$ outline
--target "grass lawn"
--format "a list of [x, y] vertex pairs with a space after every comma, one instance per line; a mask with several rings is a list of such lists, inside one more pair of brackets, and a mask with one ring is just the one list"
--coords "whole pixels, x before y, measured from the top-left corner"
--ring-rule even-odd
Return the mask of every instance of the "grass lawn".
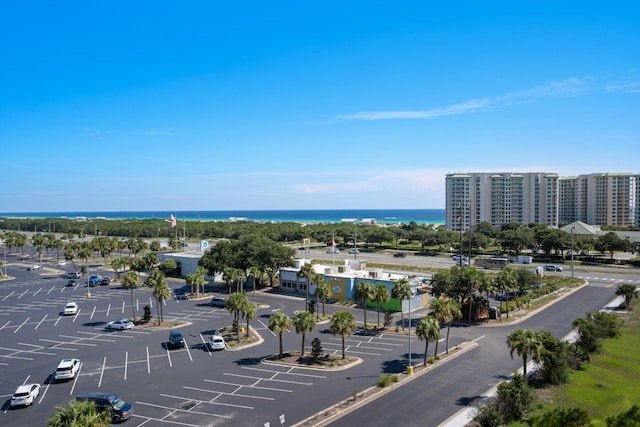
[[636, 303], [636, 310], [625, 320], [625, 324], [621, 329], [621, 335], [617, 338], [605, 340], [600, 351], [593, 355], [591, 363], [584, 365], [582, 370], [573, 373], [570, 383], [556, 387], [544, 389], [545, 401], [553, 402], [552, 406], [573, 407], [578, 407], [587, 411], [592, 419], [594, 426], [606, 426], [606, 417], [618, 414], [627, 410], [635, 403], [640, 402], [640, 352], [636, 351], [640, 348], [640, 308]]

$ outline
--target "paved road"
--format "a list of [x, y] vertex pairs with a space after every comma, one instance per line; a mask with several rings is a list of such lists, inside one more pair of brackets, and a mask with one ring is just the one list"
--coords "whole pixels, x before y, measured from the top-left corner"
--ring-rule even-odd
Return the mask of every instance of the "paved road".
[[[607, 275], [589, 276], [589, 285], [572, 294], [519, 324], [500, 327], [453, 327], [452, 332], [456, 337], [477, 340], [478, 346], [472, 350], [446, 364], [440, 369], [434, 369], [404, 386], [399, 388], [370, 404], [332, 423], [335, 427], [358, 425], [383, 426], [392, 424], [406, 426], [435, 426], [445, 422], [448, 418], [474, 401], [489, 389], [521, 367], [521, 362], [519, 358], [512, 360], [509, 356], [505, 342], [507, 334], [516, 327], [538, 330], [547, 330], [562, 338], [570, 332], [572, 321], [590, 311], [598, 310], [615, 297], [615, 286], [622, 280], [630, 280], [625, 271], [622, 275], [609, 271]], [[634, 284], [640, 285], [640, 273], [631, 278]]]

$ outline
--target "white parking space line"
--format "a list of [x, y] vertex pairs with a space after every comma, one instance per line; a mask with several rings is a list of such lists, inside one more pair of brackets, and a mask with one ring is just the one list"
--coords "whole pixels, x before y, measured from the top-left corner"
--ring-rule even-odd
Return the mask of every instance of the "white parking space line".
[[265, 328], [274, 336], [276, 336], [276, 333], [272, 331], [269, 329], [268, 329], [267, 325], [265, 325], [260, 319], [256, 320]]
[[202, 335], [203, 334], [199, 334], [200, 337], [210, 357], [211, 355], [212, 357], [212, 353], [209, 347], [209, 346], [206, 341]]
[[81, 363], [77, 373], [75, 377], [69, 394], [72, 395], [74, 391], [78, 380], [80, 376], [83, 365], [83, 363]]
[[42, 287], [36, 291], [33, 295], [35, 297], [41, 290], [42, 292]]
[[21, 327], [25, 325], [30, 318], [28, 316], [27, 319], [19, 326], [15, 329], [13, 333], [15, 334]]
[[81, 310], [79, 307], [78, 310], [74, 316], [72, 322], [73, 323], [75, 323], [76, 319], [77, 319], [79, 314]]
[[166, 345], [166, 349], [167, 357], [169, 362], [169, 366], [172, 367], [172, 363], [168, 344], [164, 344]]
[[12, 291], [11, 291], [10, 295], [9, 293], [6, 297], [4, 297], [2, 301], [4, 301], [10, 297], [16, 292]]
[[122, 306], [122, 314], [124, 314], [125, 310], [125, 301], [123, 301]]
[[55, 288], [55, 286], [50, 287], [52, 288], [47, 292], [47, 295], [51, 293]]
[[297, 372], [292, 372], [297, 368], [293, 367], [289, 368], [287, 371], [277, 371], [268, 369], [249, 367], [242, 367], [242, 369], [262, 372], [277, 373], [281, 374], [308, 377], [322, 379], [328, 378], [326, 376], [316, 375]]
[[105, 369], [106, 361], [107, 357], [105, 356], [103, 361], [101, 373], [100, 372], [100, 377], [98, 383], [98, 388], [100, 388], [102, 381]]
[[90, 320], [92, 320], [96, 310], [96, 306], [95, 305], [90, 316]]
[[267, 378], [259, 377], [229, 373], [224, 373], [224, 375], [235, 376], [242, 378], [246, 378], [251, 379], [257, 381], [253, 384], [257, 384], [261, 382], [266, 381], [281, 383], [289, 384], [306, 385], [308, 386], [314, 383], [301, 382], [289, 380], [279, 379], [275, 378], [279, 373], [274, 374], [271, 378]]
[[37, 351], [46, 348], [40, 345], [25, 343], [20, 343], [19, 341], [18, 345], [21, 345], [29, 347], [36, 347], [32, 350], [23, 350], [20, 352], [24, 352], [33, 354], [52, 355], [56, 355], [56, 353], [47, 352], [43, 352]]
[[245, 387], [251, 389], [271, 391], [291, 393], [293, 392], [293, 390], [273, 388], [271, 387], [264, 387], [253, 385], [247, 385], [235, 383], [221, 381], [215, 380], [205, 379], [202, 381], [208, 382], [226, 385], [235, 386], [241, 388]]
[[[248, 398], [260, 400], [267, 400], [274, 401], [276, 398], [260, 396], [246, 395], [238, 394], [234, 392], [232, 393], [206, 389], [199, 388], [186, 386], [182, 386], [185, 389], [221, 395], [237, 397]], [[210, 401], [206, 403], [214, 403]]]
[[191, 362], [193, 362], [193, 359], [190, 352], [189, 347], [185, 339], [185, 348], [187, 352]]
[[109, 313], [111, 308], [111, 304], [109, 303], [106, 313], [106, 316], [109, 317]]
[[126, 382], [127, 377], [128, 361], [128, 352], [125, 352], [125, 356], [124, 373], [124, 379]]
[[5, 328], [5, 327], [11, 323], [11, 321], [7, 321], [1, 328], [0, 326], [0, 331]]
[[[193, 399], [185, 397], [174, 395], [164, 394], [160, 394], [160, 396], [176, 399], [189, 401], [198, 402], [206, 404], [231, 407], [245, 409], [254, 409], [254, 407], [243, 405], [222, 403], [211, 401], [204, 401], [197, 399]], [[209, 415], [216, 416], [223, 418], [231, 418], [231, 416], [220, 415], [204, 413], [196, 411], [184, 411], [187, 412], [192, 413]]]
[[21, 298], [29, 292], [30, 291], [26, 290], [19, 296], [18, 297], [19, 300]]
[[27, 357], [16, 356], [13, 354], [18, 354], [23, 352], [23, 351], [16, 349], [1, 347], [0, 346], [0, 350], [5, 350], [12, 351], [15, 353], [4, 355], [0, 355], [0, 358], [12, 359], [21, 360], [27, 360], [31, 361], [35, 359]]
[[147, 365], [148, 374], [150, 374], [150, 367], [149, 352], [148, 345], [146, 348]]
[[[138, 404], [168, 410], [174, 413], [177, 412], [192, 414], [210, 416], [229, 419], [233, 416], [208, 413], [197, 411], [193, 411], [170, 407], [149, 403], [137, 401], [134, 403]], [[153, 419], [163, 422], [188, 426], [200, 427], [200, 424], [196, 425], [181, 423], [169, 420], [167, 420], [163, 419]], [[161, 396], [178, 399], [185, 399], [177, 396], [165, 395], [161, 394]], [[193, 399], [186, 399], [192, 401], [198, 401]], [[132, 416], [136, 416], [135, 412]], [[209, 403], [208, 401], [203, 403]]]

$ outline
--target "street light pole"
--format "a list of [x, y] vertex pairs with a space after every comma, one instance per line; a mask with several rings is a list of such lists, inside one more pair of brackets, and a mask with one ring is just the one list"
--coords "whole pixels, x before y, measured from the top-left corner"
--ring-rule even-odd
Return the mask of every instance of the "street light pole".
[[412, 361], [411, 334], [411, 299], [412, 295], [411, 294], [408, 300], [409, 304], [408, 311], [409, 309], [408, 318], [408, 336], [409, 340], [408, 345], [408, 363], [407, 374], [412, 375], [413, 373]]
[[570, 232], [571, 230], [571, 275], [573, 279], [574, 277], [574, 231], [575, 227], [572, 226]]

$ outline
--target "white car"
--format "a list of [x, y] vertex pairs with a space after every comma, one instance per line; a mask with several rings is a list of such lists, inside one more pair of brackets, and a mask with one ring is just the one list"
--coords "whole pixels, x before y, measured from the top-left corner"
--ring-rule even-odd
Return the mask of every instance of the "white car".
[[42, 268], [43, 267], [37, 264], [27, 268], [28, 271], [37, 270], [41, 270]]
[[77, 303], [73, 302], [70, 302], [66, 304], [66, 305], [63, 312], [64, 315], [76, 315], [78, 311], [78, 307]]
[[59, 261], [57, 264], [57, 266], [64, 266], [68, 263], [65, 261]]
[[562, 267], [554, 265], [545, 265], [544, 268], [545, 271], [560, 272], [564, 271], [563, 270]]
[[132, 329], [134, 325], [133, 324], [129, 319], [122, 319], [114, 321], [108, 323], [106, 327], [108, 328], [106, 329], [114, 329], [119, 330]]
[[81, 363], [79, 359], [62, 359], [58, 365], [55, 372], [54, 377], [55, 381], [67, 380], [75, 378], [80, 369]]
[[14, 393], [11, 398], [10, 405], [11, 407], [20, 406], [26, 406], [31, 405], [38, 396], [40, 392], [40, 384], [23, 384], [18, 387]]
[[224, 350], [225, 348], [225, 343], [224, 339], [220, 333], [216, 330], [212, 334], [207, 341], [207, 345], [210, 350]]

